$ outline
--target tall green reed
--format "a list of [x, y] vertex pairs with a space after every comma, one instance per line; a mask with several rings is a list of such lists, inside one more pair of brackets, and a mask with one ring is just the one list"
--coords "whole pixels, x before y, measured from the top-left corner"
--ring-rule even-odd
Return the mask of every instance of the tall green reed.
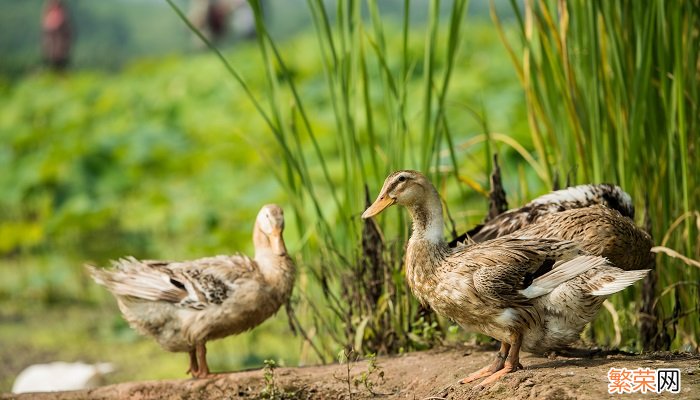
[[[511, 0], [518, 24], [519, 43], [513, 45], [501, 27], [501, 32], [524, 88], [530, 127], [539, 161], [550, 182], [556, 172], [565, 173], [573, 169], [576, 182], [611, 181], [619, 184], [632, 195], [639, 209], [646, 208], [655, 240], [697, 259], [700, 253], [695, 205], [700, 201], [698, 157], [700, 119], [698, 78], [700, 74], [700, 1], [675, 2], [653, 1], [642, 6], [637, 2], [625, 0], [604, 2], [594, 1], [526, 0], [523, 7]], [[645, 347], [689, 346], [697, 348], [700, 331], [697, 285], [685, 285], [678, 282], [697, 282], [700, 277], [698, 269], [660, 255], [652, 279], [658, 280], [658, 288], [673, 288], [655, 293], [653, 316], [630, 316], [630, 318], [657, 318], [655, 338], [640, 338], [632, 331], [628, 340], [654, 340]], [[623, 308], [640, 297], [633, 290], [614, 297], [616, 308]], [[593, 327], [603, 338], [609, 331], [599, 324]], [[498, 27], [500, 22], [493, 12]]]

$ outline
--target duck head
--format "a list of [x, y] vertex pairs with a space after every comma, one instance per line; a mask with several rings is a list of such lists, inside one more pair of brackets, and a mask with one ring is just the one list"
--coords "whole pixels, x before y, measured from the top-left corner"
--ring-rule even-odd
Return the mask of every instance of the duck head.
[[412, 209], [431, 195], [435, 190], [431, 183], [427, 179], [424, 175], [417, 171], [409, 170], [401, 170], [393, 173], [387, 177], [377, 199], [362, 215], [363, 220], [372, 217], [380, 213], [389, 206], [396, 204]]
[[254, 233], [254, 240], [256, 252], [264, 248], [269, 248], [275, 256], [285, 256], [287, 252], [283, 237], [284, 223], [284, 214], [282, 208], [275, 204], [270, 204], [262, 207], [257, 216]]

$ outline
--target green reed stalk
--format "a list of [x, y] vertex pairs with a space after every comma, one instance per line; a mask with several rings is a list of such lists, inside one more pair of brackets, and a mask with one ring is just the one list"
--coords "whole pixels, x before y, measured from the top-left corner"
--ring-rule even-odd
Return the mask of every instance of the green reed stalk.
[[[604, 2], [577, 0], [572, 1], [530, 0], [525, 2], [524, 19], [516, 2], [511, 2], [517, 18], [523, 50], [522, 58], [515, 56], [516, 45], [507, 44], [522, 76], [535, 147], [543, 165], [555, 164], [561, 174], [574, 167], [578, 181], [607, 181], [619, 184], [632, 195], [639, 210], [643, 209], [644, 199], [648, 198], [653, 232], [657, 239], [667, 232], [676, 218], [693, 212], [692, 205], [700, 201], [700, 192], [694, 189], [700, 179], [697, 162], [700, 137], [697, 133], [700, 117], [698, 110], [698, 73], [700, 40], [697, 23], [700, 13], [700, 1], [674, 2], [655, 1], [642, 8], [634, 1], [624, 0]], [[679, 286], [662, 295], [658, 303], [660, 337], [670, 334], [670, 339], [659, 346], [699, 345], [690, 338], [699, 336], [697, 288]], [[685, 218], [666, 244], [688, 256], [698, 257], [700, 253], [697, 231], [691, 218]], [[699, 279], [698, 271], [674, 260], [659, 257], [657, 273], [661, 288], [680, 281]], [[613, 302], [619, 310], [639, 298], [638, 294], [631, 290], [614, 297]], [[597, 323], [593, 329], [602, 337], [609, 334], [608, 328]], [[638, 341], [634, 330], [625, 330], [627, 343]], [[630, 313], [622, 320], [635, 321], [634, 309], [626, 309]], [[673, 325], [678, 325], [678, 334], [670, 333]]]

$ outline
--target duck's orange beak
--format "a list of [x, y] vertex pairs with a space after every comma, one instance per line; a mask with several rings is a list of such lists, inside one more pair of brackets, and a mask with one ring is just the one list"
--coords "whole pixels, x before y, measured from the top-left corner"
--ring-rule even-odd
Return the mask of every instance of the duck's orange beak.
[[362, 218], [365, 219], [370, 218], [378, 214], [388, 207], [394, 204], [396, 200], [386, 195], [382, 195], [376, 199], [374, 203], [367, 208], [362, 215]]
[[273, 229], [273, 234], [269, 237], [271, 246], [274, 254], [278, 256], [283, 256], [287, 254], [286, 246], [283, 238], [281, 229]]

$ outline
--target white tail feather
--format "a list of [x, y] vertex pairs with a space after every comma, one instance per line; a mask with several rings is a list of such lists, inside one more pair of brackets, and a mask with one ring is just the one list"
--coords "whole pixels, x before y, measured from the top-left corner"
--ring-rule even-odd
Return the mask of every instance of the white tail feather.
[[529, 287], [519, 291], [524, 296], [528, 298], [535, 298], [549, 293], [563, 283], [571, 279], [592, 268], [605, 265], [608, 263], [606, 258], [595, 256], [580, 256], [565, 262], [551, 271], [535, 279]]
[[592, 295], [597, 296], [603, 296], [612, 294], [622, 290], [639, 280], [644, 278], [650, 269], [645, 270], [625, 271], [615, 276], [615, 280], [609, 283], [604, 284], [598, 289], [591, 292]]
[[[106, 287], [111, 292], [115, 295], [122, 296], [129, 296], [151, 301], [157, 301], [167, 299], [171, 299], [171, 301], [179, 301], [179, 296], [172, 297], [171, 295], [178, 290], [170, 282], [169, 277], [152, 269], [144, 267], [138, 260], [132, 258], [130, 259], [122, 259], [114, 263], [117, 268], [111, 270], [99, 269], [86, 264], [86, 267], [96, 283]], [[132, 271], [130, 274], [125, 271]]]

